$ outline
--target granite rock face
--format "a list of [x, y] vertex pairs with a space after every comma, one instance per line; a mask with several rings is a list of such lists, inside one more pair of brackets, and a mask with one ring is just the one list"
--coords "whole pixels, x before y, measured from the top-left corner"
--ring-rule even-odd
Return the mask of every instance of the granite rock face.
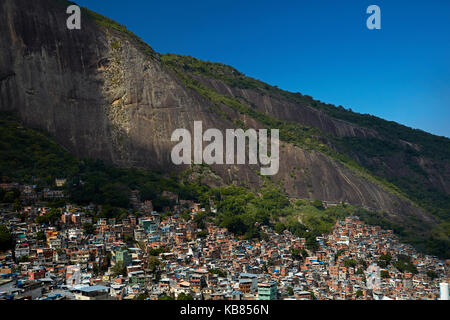
[[286, 121], [294, 121], [306, 126], [315, 127], [328, 134], [339, 137], [351, 136], [366, 137], [378, 137], [376, 131], [361, 127], [355, 125], [338, 119], [331, 118], [323, 112], [306, 105], [296, 103], [282, 99], [277, 99], [269, 95], [263, 95], [255, 90], [251, 89], [246, 89], [231, 87], [222, 81], [195, 75], [195, 79], [204, 85], [215, 90], [216, 92], [236, 98], [243, 98], [247, 102], [251, 103], [258, 111], [269, 114], [278, 119]]
[[[193, 121], [202, 121], [204, 128], [217, 128], [222, 130], [235, 127], [230, 121], [225, 120], [216, 113], [208, 100], [186, 86], [161, 62], [156, 52], [143, 51], [136, 39], [114, 29], [101, 26], [84, 14], [81, 30], [68, 30], [66, 26], [66, 6], [59, 0], [1, 0], [0, 8], [0, 111], [15, 111], [25, 123], [48, 132], [63, 146], [79, 157], [98, 158], [120, 166], [170, 170], [186, 169], [172, 165], [170, 154], [175, 143], [170, 141], [172, 132], [178, 128], [186, 128], [193, 132]], [[400, 217], [413, 216], [429, 221], [433, 219], [408, 201], [359, 176], [334, 160], [319, 152], [305, 150], [281, 142], [280, 155], [280, 169], [274, 180], [281, 181], [290, 196], [339, 202], [343, 201], [389, 212]], [[355, 126], [347, 122], [333, 119], [318, 111], [307, 107], [299, 109], [295, 105], [254, 95], [251, 91], [239, 92], [218, 82], [201, 78], [204, 83], [219, 92], [248, 97], [260, 110], [281, 119], [294, 120], [306, 125], [318, 127], [325, 132], [338, 136], [375, 136], [376, 132]], [[262, 182], [258, 167], [249, 165], [213, 165], [212, 168], [225, 183], [242, 183], [258, 187]], [[255, 127], [260, 127], [256, 121], [247, 121]]]

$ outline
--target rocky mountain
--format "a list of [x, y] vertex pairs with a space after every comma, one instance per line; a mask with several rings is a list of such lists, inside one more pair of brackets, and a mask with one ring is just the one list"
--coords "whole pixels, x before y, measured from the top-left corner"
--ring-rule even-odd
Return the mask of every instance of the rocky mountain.
[[[177, 55], [160, 55], [122, 25], [83, 8], [81, 30], [69, 30], [66, 26], [68, 2], [61, 0], [1, 0], [0, 6], [0, 111], [15, 112], [25, 124], [47, 131], [56, 141], [78, 157], [99, 159], [124, 167], [181, 171], [188, 166], [173, 166], [170, 155], [172, 149], [171, 134], [176, 128], [186, 128], [192, 132], [194, 121], [203, 121], [203, 128], [280, 128], [280, 171], [272, 178], [291, 197], [349, 203], [385, 213], [392, 220], [425, 235], [436, 234], [447, 242], [450, 210], [450, 140], [412, 129], [368, 115], [362, 115], [315, 100], [308, 96], [284, 91], [246, 76], [231, 67]], [[259, 187], [264, 181], [257, 165], [211, 165], [214, 178], [204, 177], [208, 183], [233, 183]]]

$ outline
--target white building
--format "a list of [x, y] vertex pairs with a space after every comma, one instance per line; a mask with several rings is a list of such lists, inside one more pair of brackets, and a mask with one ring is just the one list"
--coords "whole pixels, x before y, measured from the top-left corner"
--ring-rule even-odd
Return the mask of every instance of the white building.
[[441, 283], [440, 284], [440, 300], [449, 300], [449, 284], [445, 282]]
[[81, 271], [79, 266], [68, 266], [66, 272], [66, 285], [74, 287], [72, 286], [80, 285], [81, 283]]

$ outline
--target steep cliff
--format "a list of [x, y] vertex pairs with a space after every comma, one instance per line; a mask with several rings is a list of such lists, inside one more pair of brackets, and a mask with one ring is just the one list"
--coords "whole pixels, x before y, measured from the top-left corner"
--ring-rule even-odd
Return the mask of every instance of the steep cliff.
[[[325, 110], [308, 103], [301, 103], [297, 100], [306, 98], [276, 90], [269, 86], [265, 89], [230, 84], [216, 76], [185, 70], [161, 57], [148, 46], [121, 26], [84, 9], [81, 30], [68, 30], [66, 26], [66, 2], [53, 0], [2, 0], [0, 6], [0, 111], [14, 111], [27, 124], [47, 131], [63, 146], [79, 157], [98, 158], [120, 166], [169, 170], [184, 170], [186, 166], [177, 167], [171, 163], [170, 153], [174, 143], [170, 141], [172, 132], [178, 128], [188, 128], [192, 133], [194, 120], [203, 121], [203, 128], [217, 128], [223, 130], [243, 125], [256, 128], [268, 127], [267, 123], [271, 121], [285, 126], [285, 138], [291, 132], [294, 137], [282, 139], [280, 154], [280, 171], [272, 179], [281, 184], [289, 196], [338, 202], [342, 201], [387, 212], [393, 220], [406, 224], [420, 221], [431, 228], [440, 221], [413, 203], [402, 189], [388, 183], [371, 171], [365, 170], [363, 157], [353, 157], [359, 164], [350, 161], [341, 154], [349, 154], [337, 139], [379, 139], [381, 134], [377, 130], [335, 117]], [[257, 166], [243, 165], [213, 165], [212, 169], [227, 183], [241, 183], [256, 187], [263, 183]], [[214, 92], [217, 96], [234, 98], [238, 106], [249, 108], [250, 112], [244, 112], [201, 93], [200, 86]], [[430, 175], [441, 184], [442, 191], [448, 193], [448, 163], [442, 175], [434, 170]], [[188, 85], [187, 81], [194, 81], [197, 85]], [[247, 79], [238, 74], [238, 79]]]

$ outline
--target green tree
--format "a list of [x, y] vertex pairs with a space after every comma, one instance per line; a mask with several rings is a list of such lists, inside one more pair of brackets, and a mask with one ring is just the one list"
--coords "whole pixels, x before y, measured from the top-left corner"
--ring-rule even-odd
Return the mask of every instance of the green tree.
[[136, 300], [146, 300], [148, 297], [148, 295], [144, 293], [139, 294], [136, 298]]
[[296, 260], [303, 260], [304, 256], [303, 258], [301, 252], [298, 248], [291, 248], [290, 253], [291, 251], [292, 258]]
[[188, 213], [190, 212], [186, 212], [186, 211], [182, 213], [181, 214], [181, 218], [186, 221], [189, 221], [191, 218], [190, 214]]
[[316, 235], [312, 232], [308, 232], [306, 236], [306, 248], [314, 252], [319, 248], [319, 244], [316, 240]]
[[345, 267], [354, 267], [352, 268], [356, 267], [357, 263], [357, 261], [353, 259], [345, 259], [343, 262]]
[[365, 260], [361, 259], [360, 260], [359, 258], [358, 263], [364, 270], [367, 269], [367, 262]]
[[401, 272], [410, 272], [414, 274], [418, 273], [417, 269], [412, 263], [410, 257], [405, 255], [400, 254], [398, 255], [397, 256], [397, 260], [394, 264], [395, 267]]
[[16, 198], [14, 201], [13, 206], [13, 210], [16, 212], [20, 211], [22, 206], [21, 207], [21, 203], [20, 199]]
[[193, 300], [193, 298], [191, 294], [186, 294], [182, 292], [178, 295], [177, 300]]
[[146, 182], [140, 189], [140, 195], [141, 201], [150, 200], [151, 200], [155, 199], [158, 195], [159, 191], [155, 183], [153, 182]]
[[205, 220], [206, 220], [208, 216], [206, 212], [200, 212], [196, 214], [194, 218], [194, 222], [196, 223], [198, 228], [203, 229], [205, 228]]
[[10, 231], [6, 225], [0, 225], [0, 251], [5, 251], [13, 248], [13, 244], [14, 244], [13, 238], [10, 232]]
[[386, 254], [381, 256], [377, 262], [378, 266], [380, 266], [382, 268], [386, 268], [390, 263], [392, 259], [392, 257], [390, 254]]
[[87, 223], [83, 223], [82, 227], [85, 232], [85, 233], [90, 235], [94, 234], [96, 227], [91, 223], [85, 222]]
[[318, 209], [323, 210], [324, 208], [322, 201], [318, 200], [313, 200], [315, 201], [312, 201], [311, 205], [312, 205]]
[[149, 256], [148, 261], [148, 268], [151, 272], [156, 273], [160, 268], [162, 264], [160, 260], [155, 256]]
[[20, 192], [18, 189], [14, 189], [5, 193], [4, 197], [3, 198], [3, 202], [8, 203], [14, 203], [17, 198], [18, 200], [20, 196]]
[[286, 227], [281, 221], [280, 223], [279, 221], [275, 223], [274, 230], [276, 233], [281, 234], [285, 229], [286, 231]]
[[220, 277], [227, 277], [227, 272], [223, 270], [219, 269], [208, 269], [208, 273], [209, 272], [213, 274], [217, 274]]
[[130, 191], [128, 187], [121, 183], [109, 183], [111, 184], [106, 184], [101, 188], [103, 201], [104, 204], [108, 204], [114, 207], [128, 208], [129, 204], [129, 197]]
[[160, 248], [156, 249], [152, 249], [148, 250], [148, 255], [151, 256], [159, 256], [160, 254], [165, 252], [166, 250], [163, 248]]
[[29, 256], [21, 256], [18, 260], [19, 263], [24, 262], [28, 262], [30, 261]]
[[196, 236], [199, 238], [206, 238], [208, 236], [208, 232], [205, 230], [203, 231], [198, 232]]
[[46, 215], [41, 215], [36, 217], [35, 222], [40, 225], [43, 224], [48, 224], [49, 222], [48, 216]]
[[433, 280], [438, 277], [438, 274], [433, 270], [427, 270], [427, 276]]
[[134, 238], [133, 235], [127, 234], [126, 234], [123, 236], [124, 240], [125, 243], [129, 243], [130, 244], [134, 242]]
[[44, 231], [40, 230], [41, 231], [38, 231], [36, 235], [36, 239], [39, 241], [44, 241], [45, 243], [46, 239], [46, 235]]
[[100, 274], [101, 270], [101, 269], [97, 263], [94, 263], [93, 265], [93, 269], [92, 269], [94, 276], [96, 276]]
[[384, 270], [382, 272], [381, 270], [380, 276], [381, 274], [381, 278], [386, 279], [386, 278], [390, 278], [389, 272]]
[[127, 275], [127, 270], [122, 261], [119, 261], [113, 266], [112, 271], [113, 277], [116, 277], [120, 275], [125, 276]]
[[286, 288], [287, 292], [290, 296], [294, 295], [294, 291], [292, 287], [291, 288], [290, 286]]

